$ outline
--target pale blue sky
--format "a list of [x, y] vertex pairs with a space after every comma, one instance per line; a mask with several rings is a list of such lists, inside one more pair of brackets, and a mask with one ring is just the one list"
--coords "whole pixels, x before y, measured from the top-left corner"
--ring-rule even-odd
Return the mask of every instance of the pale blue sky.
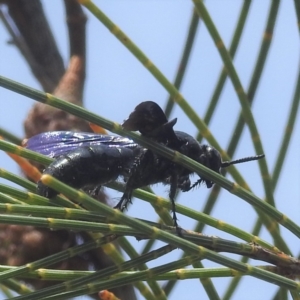
[[[100, 115], [120, 123], [124, 120], [139, 102], [151, 99], [164, 107], [168, 94], [164, 89], [152, 76], [112, 34], [87, 11], [88, 16], [87, 31], [87, 79], [85, 89], [85, 104], [86, 108]], [[299, 35], [293, 1], [282, 1], [270, 51], [253, 106], [253, 114], [256, 120], [270, 172], [272, 172], [282, 138], [294, 91], [296, 78], [299, 67]], [[174, 1], [115, 1], [95, 2], [145, 53], [170, 81], [174, 79], [192, 12], [192, 2], [180, 0]], [[181, 92], [195, 110], [203, 117], [222, 66], [220, 57], [203, 23], [201, 23], [197, 35], [190, 62]], [[271, 1], [255, 0], [251, 6], [250, 13], [234, 63], [244, 87], [247, 91], [257, 57]], [[277, 208], [299, 224], [300, 168], [300, 123], [297, 119], [295, 130], [275, 194]], [[229, 138], [235, 124], [240, 105], [231, 83], [228, 79], [222, 94], [220, 103], [209, 127], [223, 148], [227, 147]], [[0, 22], [0, 74], [7, 77], [38, 89], [40, 88], [17, 49], [7, 43], [9, 36]], [[224, 190], [212, 215], [247, 231], [251, 231], [257, 216], [247, 203]], [[0, 93], [1, 108], [0, 113], [0, 127], [8, 129], [18, 136], [23, 137], [23, 124], [19, 121], [24, 119], [33, 102], [29, 99], [1, 88]], [[226, 46], [229, 45], [243, 1], [214, 1], [210, 0], [205, 2], [208, 10], [220, 33]], [[64, 10], [61, 0], [44, 1], [45, 11], [64, 59], [66, 66], [68, 61], [68, 46], [67, 29], [64, 22]], [[277, 286], [249, 277], [245, 277], [232, 299], [271, 299], [277, 289]], [[237, 166], [253, 191], [259, 198], [265, 198], [258, 170], [258, 166], [255, 162]], [[187, 289], [191, 295], [204, 300], [208, 297], [197, 280], [179, 281], [169, 299], [181, 299], [185, 297]], [[202, 210], [209, 191], [202, 186], [189, 193], [180, 196], [180, 203], [197, 210]], [[150, 205], [139, 200], [134, 200], [134, 204], [130, 208], [128, 214], [132, 216], [156, 221], [156, 217]], [[178, 106], [171, 115], [179, 118], [175, 129], [194, 134], [198, 132]], [[248, 130], [246, 129], [234, 158], [255, 155]], [[299, 253], [299, 240], [282, 227], [290, 248], [296, 257]], [[0, 151], [0, 167], [13, 172], [19, 172], [15, 164]], [[212, 279], [221, 298], [230, 279]], [[205, 233], [235, 240], [237, 239], [213, 228], [205, 227]], [[183, 228], [192, 229], [194, 222], [179, 214], [179, 223]], [[158, 263], [179, 258], [182, 252], [175, 250], [168, 257], [148, 265], [153, 266]], [[159, 185], [155, 188], [159, 195], [167, 197], [167, 188]], [[137, 250], [143, 248], [144, 242], [137, 242], [131, 238]], [[121, 196], [118, 192], [107, 190], [114, 200]], [[263, 229], [262, 237], [272, 243], [270, 235]], [[215, 266], [214, 263], [204, 261], [204, 266]], [[253, 262], [254, 266], [265, 263]]]

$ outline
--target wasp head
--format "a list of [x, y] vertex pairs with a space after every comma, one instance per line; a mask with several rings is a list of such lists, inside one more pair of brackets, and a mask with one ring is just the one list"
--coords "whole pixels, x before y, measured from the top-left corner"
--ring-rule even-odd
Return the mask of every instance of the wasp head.
[[[221, 157], [218, 151], [212, 147], [207, 145], [200, 145], [198, 141], [191, 136], [186, 133], [177, 131], [176, 130], [176, 134], [179, 140], [181, 145], [178, 151], [192, 159], [200, 163], [210, 169], [220, 174], [221, 165], [222, 167], [222, 162]], [[208, 189], [213, 186], [213, 182], [202, 177], [200, 177], [200, 180], [196, 181], [198, 182], [191, 187], [193, 187], [201, 183], [201, 182], [205, 182]]]

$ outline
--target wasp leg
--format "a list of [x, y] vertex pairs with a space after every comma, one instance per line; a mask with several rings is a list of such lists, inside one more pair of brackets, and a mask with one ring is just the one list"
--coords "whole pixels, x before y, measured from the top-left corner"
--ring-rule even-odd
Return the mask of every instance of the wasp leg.
[[131, 203], [132, 205], [131, 197], [132, 199], [132, 192], [133, 190], [131, 189], [127, 189], [129, 190], [125, 190], [125, 191], [117, 205], [113, 208], [118, 209], [123, 212], [123, 211], [127, 209], [128, 204]]
[[120, 201], [118, 203], [114, 208], [124, 211], [127, 207], [129, 203], [132, 203], [131, 199], [132, 197], [132, 193], [134, 189], [140, 187], [138, 183], [140, 181], [141, 173], [143, 170], [145, 166], [142, 164], [145, 162], [145, 158], [150, 155], [151, 155], [149, 151], [150, 150], [142, 150], [138, 155], [137, 154], [130, 170], [130, 174], [126, 183], [126, 185], [125, 190], [122, 196]]
[[170, 188], [169, 197], [171, 201], [172, 208], [172, 212], [173, 216], [172, 216], [175, 228], [178, 235], [178, 236], [182, 236], [182, 231], [177, 222], [178, 218], [177, 219], [176, 212], [175, 197], [178, 185], [178, 176], [175, 174], [173, 174], [170, 179]]

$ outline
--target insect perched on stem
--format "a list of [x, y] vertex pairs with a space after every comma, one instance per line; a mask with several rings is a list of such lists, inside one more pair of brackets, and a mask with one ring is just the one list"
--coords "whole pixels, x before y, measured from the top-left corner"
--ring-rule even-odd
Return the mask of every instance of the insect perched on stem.
[[[174, 224], [179, 233], [174, 199], [177, 189], [186, 192], [203, 182], [206, 184], [207, 188], [211, 188], [213, 184], [211, 180], [201, 177], [192, 185], [189, 176], [194, 172], [142, 146], [127, 138], [116, 136], [64, 131], [42, 133], [35, 136], [26, 141], [26, 148], [57, 159], [44, 170], [44, 174], [49, 174], [63, 182], [75, 188], [83, 188], [99, 186], [118, 179], [118, 177], [122, 177], [126, 183], [124, 192], [116, 208], [123, 211], [131, 200], [133, 190], [142, 187], [158, 183], [170, 185], [169, 197], [171, 201]], [[214, 171], [220, 174], [220, 169], [234, 164], [261, 159], [264, 155], [249, 157], [229, 162], [222, 162], [219, 152], [211, 146], [199, 144], [193, 137], [184, 132], [174, 131], [173, 127], [178, 119], [168, 121], [162, 109], [154, 102], [147, 101], [139, 104], [122, 125], [124, 129], [131, 131], [139, 131], [141, 135], [183, 154]], [[40, 195], [50, 198], [55, 196], [57, 192], [39, 181], [37, 190]]]

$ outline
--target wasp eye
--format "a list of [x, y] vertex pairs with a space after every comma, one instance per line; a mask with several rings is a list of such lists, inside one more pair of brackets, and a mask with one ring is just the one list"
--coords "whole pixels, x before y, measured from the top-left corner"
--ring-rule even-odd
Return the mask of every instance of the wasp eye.
[[218, 173], [220, 173], [220, 170], [222, 162], [221, 157], [218, 151], [212, 147], [205, 145], [203, 145], [202, 148], [202, 153], [200, 156], [198, 161], [205, 166], [214, 171]]
[[216, 172], [220, 173], [220, 172], [222, 161], [220, 154], [215, 148], [209, 147], [209, 157], [210, 169], [214, 170]]

